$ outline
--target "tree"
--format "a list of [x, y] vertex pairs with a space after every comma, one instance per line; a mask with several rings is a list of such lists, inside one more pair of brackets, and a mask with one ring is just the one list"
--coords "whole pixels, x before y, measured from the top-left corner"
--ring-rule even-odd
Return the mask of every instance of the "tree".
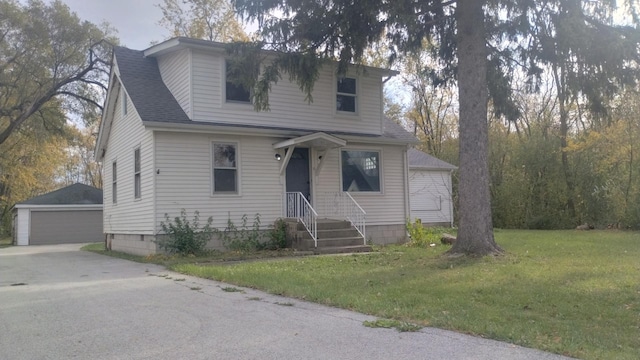
[[237, 19], [233, 8], [227, 0], [164, 0], [163, 4], [157, 5], [161, 10], [164, 15], [158, 24], [168, 29], [173, 37], [182, 36], [220, 42], [241, 41], [246, 41], [249, 39]]
[[[459, 226], [458, 239], [451, 253], [484, 255], [502, 252], [493, 237], [489, 189], [487, 103], [490, 96], [495, 114], [515, 120], [519, 115], [511, 94], [510, 84], [515, 67], [520, 67], [535, 80], [540, 71], [541, 56], [536, 45], [542, 39], [532, 18], [561, 24], [567, 19], [556, 15], [570, 8], [578, 30], [590, 29], [589, 33], [604, 29], [607, 34], [632, 48], [615, 64], [627, 64], [614, 70], [628, 70], [637, 64], [629, 61], [638, 50], [635, 29], [609, 25], [596, 16], [586, 16], [578, 0], [441, 0], [419, 1], [410, 0], [316, 1], [283, 0], [279, 1], [236, 0], [236, 9], [249, 20], [254, 20], [261, 24], [264, 41], [258, 45], [280, 51], [265, 68], [260, 78], [252, 83], [244, 78], [243, 83], [254, 86], [254, 103], [257, 110], [268, 109], [268, 89], [286, 72], [309, 97], [317, 76], [317, 67], [329, 60], [337, 60], [337, 75], [343, 75], [351, 63], [361, 63], [367, 48], [384, 37], [391, 42], [390, 61], [422, 50], [423, 40], [434, 45], [433, 53], [443, 65], [442, 70], [432, 75], [432, 81], [437, 84], [458, 80], [459, 114], [459, 199]], [[579, 64], [586, 48], [568, 42]], [[596, 69], [605, 59], [595, 60], [582, 70]], [[595, 94], [605, 90], [600, 86], [589, 90]], [[605, 7], [614, 8], [616, 2], [606, 1]], [[236, 52], [247, 45], [231, 50]], [[592, 47], [598, 47], [597, 43], [591, 42]]]
[[98, 131], [97, 123], [90, 127], [82, 129], [73, 128], [69, 129], [70, 134], [66, 150], [67, 160], [61, 168], [59, 177], [63, 185], [70, 185], [76, 183], [83, 183], [98, 188], [102, 188], [102, 164], [95, 161], [94, 152], [97, 131]]
[[104, 81], [108, 76], [110, 45], [102, 40], [108, 35], [90, 22], [82, 21], [59, 0], [48, 3], [37, 0], [30, 0], [26, 5], [13, 0], [0, 0], [0, 144], [4, 143], [11, 135], [22, 127], [26, 121], [54, 101], [68, 111], [75, 112], [80, 115], [100, 109], [101, 100], [107, 90]]
[[11, 230], [11, 209], [15, 203], [19, 202], [55, 189], [57, 185], [57, 175], [61, 166], [66, 162], [67, 132], [64, 115], [59, 105], [54, 101], [43, 106], [40, 111], [29, 119], [3, 143], [0, 146], [0, 235]]

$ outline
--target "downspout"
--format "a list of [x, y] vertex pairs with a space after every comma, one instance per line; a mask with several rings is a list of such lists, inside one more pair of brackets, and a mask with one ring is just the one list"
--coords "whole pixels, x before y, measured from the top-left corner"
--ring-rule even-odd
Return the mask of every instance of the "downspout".
[[453, 169], [450, 170], [450, 171], [449, 192], [449, 203], [450, 223], [450, 227], [453, 228], [454, 226], [453, 207], [454, 205], [453, 200], [452, 185]]
[[410, 171], [408, 163], [408, 156], [407, 154], [408, 150], [408, 146], [406, 146], [403, 151], [404, 173], [404, 183], [405, 187], [404, 191], [405, 199], [405, 221], [411, 221], [410, 207], [409, 200], [410, 202], [409, 191], [409, 171]]

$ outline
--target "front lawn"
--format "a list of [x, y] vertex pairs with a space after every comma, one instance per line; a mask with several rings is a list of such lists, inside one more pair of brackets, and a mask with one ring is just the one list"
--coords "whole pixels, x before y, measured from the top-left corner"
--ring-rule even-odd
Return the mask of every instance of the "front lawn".
[[467, 333], [585, 359], [637, 359], [640, 352], [640, 233], [612, 231], [534, 231], [496, 230], [496, 240], [507, 252], [506, 256], [477, 259], [452, 259], [442, 256], [448, 247], [416, 248], [397, 246], [381, 248], [379, 252], [365, 255], [305, 257], [263, 262], [252, 262], [230, 265], [172, 263], [171, 269], [183, 273], [264, 290], [269, 292], [348, 309], [377, 316]]
[[13, 239], [10, 237], [1, 237], [0, 235], [0, 248], [3, 248], [11, 246], [12, 244]]

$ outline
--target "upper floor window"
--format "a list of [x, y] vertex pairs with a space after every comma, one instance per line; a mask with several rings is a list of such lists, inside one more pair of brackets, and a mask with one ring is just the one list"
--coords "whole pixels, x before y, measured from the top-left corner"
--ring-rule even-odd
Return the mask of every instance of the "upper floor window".
[[237, 193], [237, 181], [238, 177], [237, 174], [238, 170], [237, 163], [237, 145], [230, 143], [213, 143], [212, 149], [213, 165], [213, 193]]
[[342, 168], [342, 190], [349, 192], [381, 192], [380, 179], [380, 152], [376, 151], [342, 150], [341, 154]]
[[112, 164], [112, 201], [115, 205], [117, 202], [117, 164], [115, 160]]
[[140, 148], [136, 148], [134, 152], [134, 198], [137, 199], [141, 198], [141, 165]]
[[339, 78], [337, 82], [336, 109], [338, 111], [356, 113], [357, 111], [357, 84], [355, 78], [343, 77], [345, 78]]
[[230, 102], [249, 103], [251, 100], [251, 95], [250, 90], [241, 84], [236, 83], [229, 80], [232, 76], [234, 70], [231, 69], [229, 61], [225, 62], [226, 71], [225, 84], [226, 102]]

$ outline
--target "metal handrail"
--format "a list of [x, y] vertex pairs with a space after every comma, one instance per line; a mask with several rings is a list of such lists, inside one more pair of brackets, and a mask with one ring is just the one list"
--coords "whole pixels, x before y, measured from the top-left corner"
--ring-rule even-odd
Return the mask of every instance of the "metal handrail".
[[286, 192], [286, 216], [290, 218], [296, 218], [302, 223], [314, 241], [314, 245], [317, 249], [317, 221], [318, 215], [306, 198], [301, 192]]
[[333, 193], [328, 193], [324, 194], [324, 204], [323, 215], [336, 215], [348, 220], [360, 234], [363, 238], [365, 246], [366, 244], [366, 212], [348, 192], [337, 192]]

